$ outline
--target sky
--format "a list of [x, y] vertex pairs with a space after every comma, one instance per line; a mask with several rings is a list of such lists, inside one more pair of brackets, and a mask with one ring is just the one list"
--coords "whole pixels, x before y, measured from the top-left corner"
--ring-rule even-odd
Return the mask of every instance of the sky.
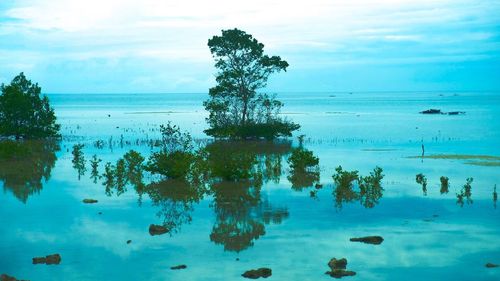
[[8, 83], [20, 72], [24, 72], [28, 78], [39, 83], [45, 93], [134, 93], [205, 92], [215, 84], [213, 60], [207, 46], [207, 40], [224, 29], [239, 28], [251, 34], [265, 45], [265, 52], [270, 55], [278, 55], [289, 62], [288, 72], [273, 75], [266, 90], [279, 92], [388, 91], [481, 91], [500, 90], [500, 1], [442, 0], [314, 0], [300, 1], [254, 0], [250, 1], [226, 0], [197, 1], [193, 0], [16, 0], [0, 0], [0, 83]]

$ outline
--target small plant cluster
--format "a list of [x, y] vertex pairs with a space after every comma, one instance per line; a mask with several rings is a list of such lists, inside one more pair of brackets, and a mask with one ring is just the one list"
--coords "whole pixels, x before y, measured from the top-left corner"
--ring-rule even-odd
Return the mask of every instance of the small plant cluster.
[[[384, 176], [382, 173], [383, 169], [377, 166], [368, 176], [360, 176], [358, 170], [350, 171], [343, 170], [342, 166], [338, 166], [335, 170], [337, 171], [333, 176], [335, 186], [334, 193], [337, 208], [341, 208], [343, 202], [350, 202], [358, 199], [364, 207], [371, 208], [378, 204], [378, 201], [382, 196], [384, 190], [381, 184], [381, 182]], [[357, 184], [358, 190], [355, 190], [355, 184]]]

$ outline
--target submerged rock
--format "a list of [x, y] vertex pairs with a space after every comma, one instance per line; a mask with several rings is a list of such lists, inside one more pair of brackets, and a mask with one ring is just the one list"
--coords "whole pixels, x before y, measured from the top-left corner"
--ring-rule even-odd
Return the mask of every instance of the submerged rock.
[[129, 244], [133, 241], [131, 240], [127, 240], [126, 243]]
[[419, 113], [424, 114], [442, 114], [441, 110], [439, 109], [429, 109], [427, 110], [422, 111]]
[[0, 281], [29, 281], [27, 280], [19, 280], [14, 277], [10, 276], [6, 274], [1, 274], [0, 277]]
[[333, 258], [328, 262], [328, 266], [329, 266], [331, 270], [324, 273], [331, 276], [332, 277], [337, 278], [341, 278], [347, 276], [352, 276], [356, 275], [356, 272], [352, 271], [346, 270], [347, 263], [347, 259], [343, 258], [339, 259]]
[[54, 254], [52, 255], [48, 255], [45, 257], [37, 257], [33, 258], [33, 264], [45, 264], [49, 265], [54, 264], [59, 264], [61, 261], [61, 256], [58, 254]]
[[187, 267], [186, 265], [182, 264], [183, 265], [179, 265], [170, 267], [171, 270], [175, 270], [186, 269]]
[[83, 199], [82, 202], [88, 204], [93, 204], [98, 202], [98, 200], [92, 199]]
[[500, 266], [500, 265], [491, 263], [487, 263], [485, 266], [485, 267], [490, 268], [495, 268]]
[[328, 262], [328, 266], [333, 270], [342, 269], [346, 269], [347, 263], [347, 259], [343, 258], [339, 259], [333, 258]]
[[355, 276], [356, 274], [356, 272], [343, 269], [335, 269], [337, 270], [328, 271], [324, 274], [330, 275], [332, 277], [337, 278], [341, 278], [347, 276]]
[[368, 244], [378, 245], [382, 243], [384, 241], [383, 237], [379, 236], [365, 236], [367, 237], [351, 238], [350, 237], [350, 241], [353, 242], [360, 242]]
[[164, 226], [151, 224], [149, 227], [149, 232], [151, 236], [157, 235], [161, 235], [166, 233], [169, 232], [169, 229], [165, 227]]
[[266, 278], [272, 275], [272, 270], [269, 268], [258, 268], [260, 269], [249, 270], [243, 273], [242, 276], [246, 278], [253, 279], [257, 279], [261, 277], [264, 278]]

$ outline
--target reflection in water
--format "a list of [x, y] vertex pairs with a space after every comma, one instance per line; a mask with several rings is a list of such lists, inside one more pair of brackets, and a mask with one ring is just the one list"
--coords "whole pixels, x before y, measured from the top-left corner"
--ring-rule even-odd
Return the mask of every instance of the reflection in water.
[[212, 143], [206, 146], [205, 149], [209, 171], [209, 191], [213, 196], [214, 200], [212, 204], [216, 217], [216, 222], [209, 237], [214, 243], [223, 245], [225, 250], [239, 252], [253, 245], [253, 241], [265, 234], [265, 224], [272, 223], [279, 223], [288, 216], [287, 208], [273, 208], [269, 202], [261, 200], [261, 188], [264, 183], [271, 181], [278, 182], [281, 174], [281, 157], [290, 150], [290, 142], [277, 143], [271, 142], [232, 142], [222, 141]]
[[21, 202], [26, 203], [29, 196], [35, 193], [39, 193], [43, 187], [42, 183], [42, 179], [46, 181], [50, 178], [51, 171], [54, 166], [57, 159], [56, 152], [60, 149], [58, 141], [54, 140], [36, 141], [28, 141], [18, 142], [8, 141], [0, 141], [0, 179], [3, 183], [4, 190], [10, 190]]
[[449, 178], [445, 176], [441, 176], [440, 179], [441, 186], [440, 191], [441, 194], [444, 194], [449, 192]]
[[464, 204], [464, 198], [466, 199], [466, 203], [468, 204], [472, 204], [473, 202], [472, 198], [470, 197], [472, 196], [471, 189], [471, 183], [473, 182], [473, 178], [467, 178], [466, 181], [466, 183], [461, 190], [460, 193], [457, 193], [457, 204], [459, 204], [462, 208]]
[[96, 184], [101, 177], [98, 170], [99, 166], [99, 163], [102, 162], [102, 159], [100, 159], [96, 156], [98, 155], [93, 155], [92, 159], [90, 161], [92, 170], [91, 171], [91, 177], [90, 177], [93, 181], [94, 184]]
[[426, 176], [421, 173], [416, 175], [416, 182], [422, 186], [422, 191], [425, 197], [427, 194], [427, 180]]
[[104, 179], [103, 185], [105, 186], [105, 193], [110, 197], [115, 191], [117, 196], [119, 196], [125, 192], [127, 184], [131, 184], [138, 192], [138, 194], [142, 194], [142, 190], [144, 189], [143, 176], [143, 163], [145, 159], [138, 152], [131, 150], [121, 158], [117, 160], [116, 165], [112, 165], [109, 161], [105, 166], [105, 171], [103, 175]]
[[190, 223], [192, 219], [191, 214], [193, 210], [193, 204], [198, 203], [203, 198], [204, 192], [203, 187], [195, 186], [184, 180], [178, 180], [171, 179], [158, 182], [154, 182], [144, 187], [144, 192], [150, 196], [154, 206], [160, 207], [157, 216], [163, 219], [163, 226], [167, 227], [167, 228], [171, 234], [177, 232], [182, 224], [186, 223]]
[[497, 196], [498, 198], [496, 188], [496, 183], [494, 186], [493, 197], [493, 201], [494, 207], [496, 210], [497, 202]]
[[84, 145], [82, 144], [75, 144], [72, 151], [73, 159], [72, 158], [73, 167], [78, 173], [78, 179], [80, 180], [83, 175], [85, 174], [86, 170], [84, 154], [82, 150], [83, 150]]
[[[344, 171], [342, 167], [338, 166], [334, 175], [333, 178], [335, 185], [333, 192], [335, 200], [335, 206], [337, 209], [341, 209], [343, 204], [358, 200], [366, 208], [373, 208], [378, 202], [383, 195], [384, 188], [381, 185], [381, 181], [384, 176], [380, 167], [375, 167], [368, 177], [358, 176], [358, 171]], [[357, 183], [358, 190], [355, 190], [355, 183]]]

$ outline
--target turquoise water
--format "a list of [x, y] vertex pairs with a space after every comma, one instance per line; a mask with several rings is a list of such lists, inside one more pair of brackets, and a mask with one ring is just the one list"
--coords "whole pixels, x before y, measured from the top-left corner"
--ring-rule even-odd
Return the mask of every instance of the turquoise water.
[[[169, 121], [188, 131], [199, 141], [207, 138], [203, 133], [206, 114], [201, 106], [206, 94], [137, 94], [49, 95], [62, 127], [63, 138], [48, 178], [40, 181], [41, 187], [22, 193], [1, 177], [4, 192], [0, 196], [0, 272], [30, 280], [237, 280], [245, 270], [261, 267], [273, 268], [272, 280], [329, 280], [327, 262], [333, 257], [347, 257], [349, 269], [357, 272], [357, 276], [344, 278], [351, 280], [500, 280], [500, 268], [485, 268], [486, 262], [500, 264], [500, 213], [493, 200], [494, 184], [500, 185], [500, 166], [471, 165], [472, 159], [424, 159], [407, 157], [421, 155], [421, 144], [425, 145], [425, 155], [466, 154], [500, 156], [500, 93], [430, 92], [412, 93], [282, 93], [277, 96], [285, 103], [283, 114], [303, 126], [298, 134], [306, 134], [304, 146], [320, 158], [320, 182], [325, 186], [313, 197], [309, 196], [314, 187], [295, 190], [287, 177], [290, 173], [286, 162], [287, 154], [279, 154], [282, 166], [277, 179], [265, 181], [261, 188], [249, 187], [255, 204], [239, 204], [235, 196], [227, 196], [226, 191], [205, 194], [195, 200], [180, 200], [164, 195], [154, 199], [150, 194], [140, 194], [131, 185], [121, 194], [107, 194], [101, 178], [95, 184], [91, 177], [89, 160], [94, 153], [103, 160], [98, 171], [103, 174], [105, 162], [114, 162], [131, 148], [147, 156], [152, 148], [145, 141], [159, 137], [158, 126]], [[357, 200], [335, 205], [333, 174], [338, 164], [348, 170], [357, 170], [365, 176], [376, 166], [384, 168], [383, 195], [372, 208], [366, 208]], [[236, 247], [211, 238], [211, 234], [227, 221], [252, 234], [249, 239], [239, 239]], [[83, 143], [87, 170], [80, 178], [72, 163], [72, 145]], [[170, 234], [151, 237], [148, 231], [149, 224], [160, 224], [166, 220], [175, 221], [179, 226]], [[31, 258], [60, 252], [63, 261], [58, 265], [32, 265]], [[468, 177], [472, 177], [472, 203], [457, 204], [457, 197]], [[379, 234], [385, 239], [381, 246], [350, 242], [348, 238]], [[422, 115], [417, 112], [431, 108], [438, 108], [444, 111], [466, 111], [465, 115]], [[423, 173], [428, 179], [427, 195], [415, 180], [415, 174]], [[441, 195], [439, 179], [442, 175], [450, 178], [449, 192]], [[100, 200], [97, 204], [82, 204], [84, 197]], [[169, 267], [185, 263], [188, 269], [173, 271]], [[104, 143], [102, 149], [93, 145], [99, 139]], [[294, 136], [292, 146], [299, 145]]]

